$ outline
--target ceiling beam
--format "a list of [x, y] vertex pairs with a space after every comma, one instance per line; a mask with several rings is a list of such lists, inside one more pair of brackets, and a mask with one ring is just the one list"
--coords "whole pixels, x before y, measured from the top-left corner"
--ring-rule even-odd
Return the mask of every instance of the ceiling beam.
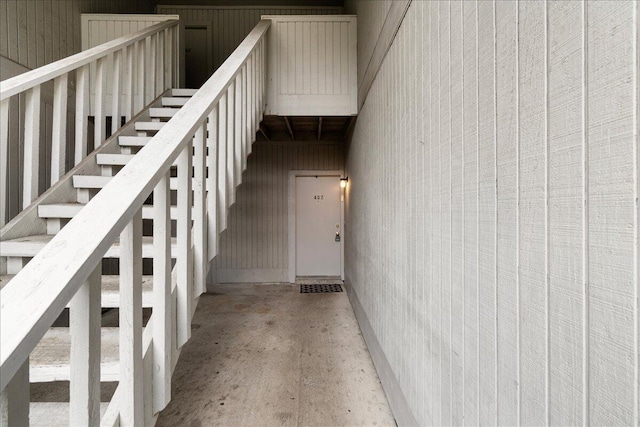
[[295, 140], [295, 138], [293, 130], [289, 120], [287, 116], [283, 116], [285, 122], [289, 132], [292, 139], [293, 140]]

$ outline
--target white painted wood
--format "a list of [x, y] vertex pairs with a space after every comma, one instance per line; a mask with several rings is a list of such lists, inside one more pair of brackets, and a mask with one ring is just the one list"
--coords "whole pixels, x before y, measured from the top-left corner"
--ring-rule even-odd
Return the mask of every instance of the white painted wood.
[[206, 159], [206, 138], [207, 126], [204, 122], [201, 127], [197, 130], [193, 140], [194, 155], [193, 156], [194, 168], [193, 181], [193, 298], [196, 298], [206, 291], [206, 279], [209, 258], [207, 252], [208, 235], [207, 226], [207, 205], [206, 200], [207, 194], [206, 183], [207, 166]]
[[127, 123], [133, 117], [135, 109], [135, 81], [136, 71], [135, 69], [136, 65], [134, 60], [135, 54], [135, 45], [130, 45], [125, 48], [125, 67], [123, 72], [124, 74], [124, 92], [123, 99], [124, 113]]
[[120, 270], [120, 299], [119, 320], [120, 342], [119, 350], [120, 354], [120, 378], [119, 385], [122, 389], [122, 397], [120, 411], [121, 424], [135, 426], [143, 424], [144, 409], [143, 398], [142, 355], [142, 288], [141, 284], [142, 276], [142, 224], [141, 211], [134, 214], [132, 221], [124, 229], [120, 237], [121, 245]]
[[77, 165], [84, 159], [87, 154], [88, 135], [87, 131], [88, 127], [89, 105], [89, 66], [85, 65], [76, 70], [76, 100], [75, 123], [75, 165]]
[[7, 221], [7, 211], [9, 188], [9, 171], [8, 167], [9, 141], [9, 134], [8, 130], [9, 126], [9, 99], [0, 101], [0, 202], [2, 205], [0, 208], [0, 227], [4, 226]]
[[192, 142], [190, 141], [185, 147], [178, 159], [178, 199], [177, 240], [178, 238], [177, 257], [177, 346], [181, 347], [190, 339], [191, 331], [192, 297], [193, 293], [192, 248], [192, 217], [191, 213], [192, 199]]
[[107, 58], [101, 58], [96, 62], [95, 85], [95, 93], [93, 110], [94, 118], [94, 147], [99, 147], [106, 138], [106, 96], [107, 80], [109, 77], [109, 73], [107, 69]]
[[218, 253], [218, 235], [219, 233], [218, 224], [220, 197], [220, 192], [218, 184], [218, 176], [219, 160], [218, 156], [219, 150], [218, 127], [218, 106], [216, 106], [209, 115], [207, 125], [207, 135], [206, 142], [207, 152], [206, 163], [208, 170], [206, 181], [207, 195], [207, 223], [208, 237], [207, 250], [208, 256], [207, 262], [210, 262]]
[[[298, 16], [293, 15], [285, 16], [265, 15], [262, 19], [271, 19], [274, 23], [272, 31], [268, 34], [270, 55], [267, 82], [267, 114], [287, 116], [302, 115], [356, 115], [358, 110], [357, 85], [357, 53], [356, 44], [357, 30], [356, 17], [348, 15]], [[314, 32], [314, 44], [311, 44], [310, 29], [311, 24], [318, 30]], [[310, 68], [312, 57], [314, 65], [313, 80]], [[315, 84], [318, 80], [327, 82], [326, 86]]]
[[120, 50], [113, 53], [113, 69], [111, 81], [111, 93], [112, 100], [110, 113], [112, 118], [111, 124], [112, 124], [111, 134], [115, 133], [121, 124], [121, 108], [122, 100], [120, 96], [121, 90], [123, 54], [123, 50]]
[[68, 89], [68, 73], [54, 79], [54, 102], [53, 106], [51, 154], [51, 185], [55, 184], [66, 171], [67, 125], [67, 111]]
[[136, 78], [135, 99], [135, 111], [139, 111], [142, 110], [145, 104], [145, 98], [147, 65], [146, 56], [147, 58], [146, 45], [147, 40], [146, 38], [136, 42], [136, 70], [137, 74]]
[[6, 426], [14, 425], [18, 426], [25, 425], [29, 425], [29, 403], [30, 399], [29, 374], [29, 362], [28, 358], [8, 382], [5, 389], [3, 387], [0, 397], [0, 419], [1, 425]]
[[70, 306], [69, 320], [71, 340], [70, 361], [70, 388], [69, 419], [69, 425], [95, 425], [99, 423], [100, 417], [100, 373], [101, 351], [101, 274], [102, 264], [99, 263], [87, 280], [80, 288], [71, 301]]
[[217, 107], [218, 113], [218, 136], [217, 140], [218, 154], [218, 166], [217, 170], [218, 176], [218, 198], [217, 228], [220, 233], [226, 229], [227, 221], [228, 194], [227, 173], [227, 162], [228, 158], [227, 151], [227, 137], [226, 133], [227, 125], [227, 95], [225, 94], [219, 102]]
[[227, 95], [227, 124], [226, 128], [227, 140], [227, 195], [227, 207], [230, 207], [235, 201], [235, 189], [238, 183], [238, 176], [236, 163], [235, 130], [235, 122], [236, 118], [235, 111], [235, 95], [236, 83], [234, 78], [234, 80], [229, 87]]
[[39, 85], [27, 91], [26, 96], [24, 137], [24, 158], [23, 181], [23, 194], [22, 201], [23, 209], [27, 207], [39, 196], [39, 178], [40, 172], [39, 168], [40, 146], [40, 135], [41, 99], [41, 90]]
[[[235, 110], [233, 115], [234, 117], [234, 169], [234, 189], [242, 183], [242, 176], [244, 160], [243, 161], [244, 153], [243, 146], [245, 133], [243, 129], [242, 96], [243, 98], [242, 73], [240, 71], [235, 80], [235, 100], [233, 105]], [[235, 200], [235, 190], [234, 192], [234, 202]]]
[[149, 87], [148, 91], [151, 93], [150, 99], [154, 99], [157, 95], [158, 87], [157, 77], [158, 73], [158, 52], [157, 33], [149, 36], [149, 63], [150, 67], [149, 78]]
[[248, 149], [247, 145], [250, 137], [248, 133], [249, 131], [247, 117], [247, 81], [248, 69], [247, 71], [248, 60], [241, 72], [241, 101], [240, 103], [242, 116], [241, 121], [242, 143], [241, 148], [241, 177], [246, 168], [247, 158], [248, 154], [247, 153]]
[[171, 279], [171, 236], [169, 176], [164, 176], [154, 189], [153, 223], [154, 246], [153, 277], [153, 358], [154, 367], [153, 372], [153, 412], [155, 413], [165, 408], [171, 398], [171, 359], [172, 347], [171, 330], [172, 326]]

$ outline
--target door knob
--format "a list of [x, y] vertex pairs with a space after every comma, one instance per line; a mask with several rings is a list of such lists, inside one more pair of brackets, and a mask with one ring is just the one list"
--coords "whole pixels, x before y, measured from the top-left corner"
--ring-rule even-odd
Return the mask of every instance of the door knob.
[[338, 232], [336, 232], [335, 240], [336, 242], [340, 242], [341, 236], [340, 238], [340, 233]]

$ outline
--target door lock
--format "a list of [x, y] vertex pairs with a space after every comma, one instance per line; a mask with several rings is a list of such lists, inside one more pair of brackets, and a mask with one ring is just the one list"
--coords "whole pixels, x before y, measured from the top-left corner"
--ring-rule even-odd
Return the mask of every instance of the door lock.
[[336, 232], [335, 240], [336, 242], [340, 242], [341, 240], [340, 233], [338, 232]]

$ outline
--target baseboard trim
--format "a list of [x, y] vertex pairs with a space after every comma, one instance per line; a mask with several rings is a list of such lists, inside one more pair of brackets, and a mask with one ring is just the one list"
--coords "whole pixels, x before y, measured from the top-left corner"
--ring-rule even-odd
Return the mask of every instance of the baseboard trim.
[[345, 284], [346, 290], [357, 320], [385, 393], [398, 426], [417, 426], [419, 425], [409, 406], [404, 394], [398, 382], [377, 338], [356, 293], [349, 284]]

